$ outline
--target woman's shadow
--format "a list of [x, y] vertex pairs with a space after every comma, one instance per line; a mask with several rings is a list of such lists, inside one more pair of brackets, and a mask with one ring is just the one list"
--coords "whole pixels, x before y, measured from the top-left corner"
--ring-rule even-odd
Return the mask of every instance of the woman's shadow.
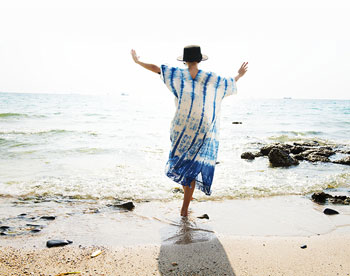
[[169, 225], [161, 229], [162, 244], [160, 250], [158, 261], [158, 267], [161, 275], [220, 275], [236, 276], [235, 275], [223, 246], [215, 235], [214, 231], [210, 230], [204, 223], [198, 226], [196, 222], [187, 218], [182, 218], [177, 220], [168, 222]]

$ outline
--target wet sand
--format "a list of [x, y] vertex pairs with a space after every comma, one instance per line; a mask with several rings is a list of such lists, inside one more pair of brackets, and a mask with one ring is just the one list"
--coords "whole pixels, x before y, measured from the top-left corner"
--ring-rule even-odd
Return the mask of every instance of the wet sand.
[[[350, 206], [332, 205], [327, 206], [319, 205], [302, 196], [283, 196], [266, 198], [234, 200], [219, 202], [193, 202], [189, 219], [185, 221], [178, 216], [180, 201], [135, 203], [136, 207], [133, 211], [123, 211], [100, 204], [46, 202], [21, 205], [3, 202], [0, 212], [1, 218], [15, 218], [7, 223], [16, 224], [18, 214], [25, 213], [31, 218], [43, 215], [55, 215], [57, 219], [44, 223], [41, 219], [36, 221], [46, 225], [37, 233], [0, 237], [0, 275], [55, 275], [66, 272], [80, 271], [82, 275], [318, 275], [350, 275]], [[73, 244], [58, 248], [45, 248], [48, 239], [72, 239]], [[338, 210], [340, 215], [328, 216], [322, 213], [326, 207]], [[91, 252], [101, 248], [104, 253], [94, 258], [90, 258]], [[209, 215], [209, 220], [196, 218], [205, 213]], [[303, 244], [308, 247], [302, 249]]]

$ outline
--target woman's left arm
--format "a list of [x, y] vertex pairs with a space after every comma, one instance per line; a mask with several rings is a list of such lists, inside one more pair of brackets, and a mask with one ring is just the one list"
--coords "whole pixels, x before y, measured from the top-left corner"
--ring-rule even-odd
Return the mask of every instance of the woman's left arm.
[[247, 64], [248, 66], [248, 62], [244, 62], [241, 66], [239, 70], [238, 69], [238, 74], [235, 78], [236, 83], [239, 79], [240, 78], [246, 73], [248, 69]]
[[131, 53], [132, 57], [135, 63], [139, 64], [140, 65], [146, 69], [147, 69], [153, 72], [160, 74], [160, 68], [157, 66], [153, 64], [150, 64], [144, 63], [140, 61], [139, 62], [139, 57], [137, 55], [135, 50], [133, 49], [132, 48]]

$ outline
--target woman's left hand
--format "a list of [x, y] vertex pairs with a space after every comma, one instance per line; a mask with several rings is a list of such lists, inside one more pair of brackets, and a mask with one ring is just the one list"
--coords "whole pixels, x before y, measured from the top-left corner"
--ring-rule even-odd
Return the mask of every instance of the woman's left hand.
[[132, 48], [131, 53], [132, 57], [135, 63], [139, 63], [139, 57], [137, 55], [135, 50], [133, 49]]

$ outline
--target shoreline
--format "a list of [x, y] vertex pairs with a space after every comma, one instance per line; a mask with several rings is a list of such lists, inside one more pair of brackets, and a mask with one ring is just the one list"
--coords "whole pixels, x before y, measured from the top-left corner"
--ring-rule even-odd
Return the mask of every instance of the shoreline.
[[[350, 265], [349, 261], [350, 251], [348, 245], [350, 241], [350, 235], [339, 235], [328, 234], [320, 236], [315, 236], [303, 238], [299, 237], [220, 237], [208, 241], [190, 244], [156, 245], [139, 245], [119, 247], [110, 247], [92, 246], [88, 247], [68, 246], [60, 248], [42, 249], [23, 249], [3, 247], [0, 253], [0, 275], [36, 275], [41, 276], [56, 275], [69, 272], [82, 272], [77, 275], [199, 275], [224, 275], [241, 276], [262, 275], [315, 276], [350, 275]], [[102, 250], [102, 254], [92, 259], [91, 254], [98, 249]], [[304, 250], [301, 245], [308, 245]]]
[[[47, 223], [39, 233], [0, 237], [0, 275], [54, 275], [65, 272], [81, 271], [83, 275], [226, 275], [328, 275], [349, 275], [350, 271], [350, 246], [350, 205], [318, 205], [305, 196], [276, 196], [265, 198], [242, 199], [223, 201], [195, 201], [191, 203], [191, 212], [188, 220], [181, 219], [179, 213], [181, 201], [138, 203], [133, 211], [124, 210], [69, 203], [63, 207], [62, 203], [46, 202], [33, 204], [37, 209], [28, 205], [12, 207], [11, 216], [15, 216], [26, 210], [30, 209], [41, 215], [55, 215], [56, 219]], [[73, 244], [58, 248], [45, 248], [48, 239], [65, 239], [72, 240]], [[331, 216], [322, 213], [326, 207], [338, 210], [340, 214]], [[101, 248], [103, 253], [95, 258], [90, 258], [91, 252]], [[208, 213], [209, 219], [200, 219], [196, 217]], [[1, 218], [7, 212], [2, 207]], [[301, 245], [308, 245], [302, 250]]]
[[[37, 203], [15, 204], [9, 199], [0, 201], [0, 225], [7, 225], [14, 228], [13, 234], [0, 236], [0, 246], [6, 246], [21, 247], [24, 240], [26, 245], [44, 248], [46, 240], [51, 238], [72, 240], [84, 246], [96, 245], [103, 246], [107, 245], [124, 246], [143, 244], [160, 244], [163, 240], [162, 232], [166, 231], [167, 239], [185, 226], [200, 231], [217, 235], [240, 236], [308, 236], [321, 235], [334, 232], [339, 233], [350, 233], [350, 205], [328, 204], [321, 205], [314, 202], [307, 196], [299, 195], [288, 195], [280, 196], [253, 198], [219, 201], [193, 201], [190, 206], [190, 211], [188, 219], [185, 224], [179, 214], [182, 200], [175, 200], [166, 202], [158, 201], [135, 203], [136, 206], [131, 212], [100, 201], [94, 203], [82, 201], [61, 202], [45, 201]], [[16, 233], [16, 229], [30, 229], [27, 224], [41, 226], [41, 230], [36, 233], [25, 231]], [[326, 208], [336, 209], [341, 214], [335, 215], [325, 215], [322, 211]], [[47, 220], [40, 218], [44, 216], [53, 216], [54, 220]], [[207, 214], [210, 219], [198, 219], [202, 214]]]

